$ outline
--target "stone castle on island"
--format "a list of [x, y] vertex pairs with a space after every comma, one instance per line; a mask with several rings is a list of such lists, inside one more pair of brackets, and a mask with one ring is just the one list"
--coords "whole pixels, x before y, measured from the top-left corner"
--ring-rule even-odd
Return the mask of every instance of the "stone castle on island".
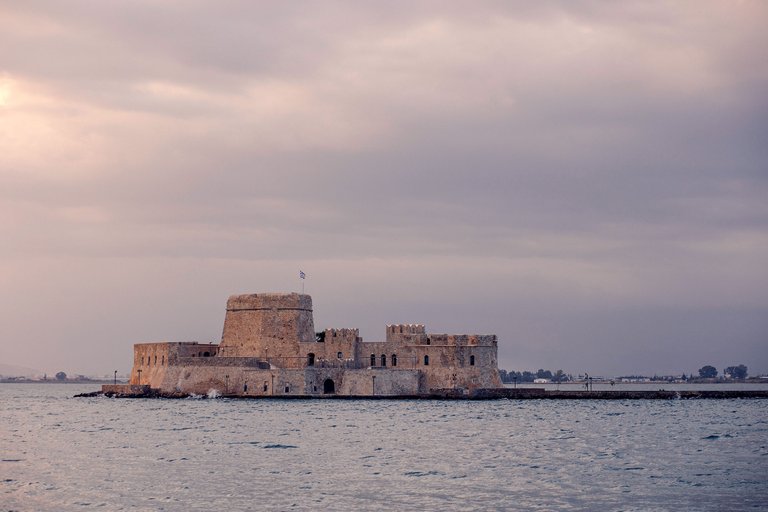
[[253, 397], [408, 397], [442, 396], [473, 397], [486, 390], [502, 388], [497, 365], [497, 339], [496, 335], [430, 334], [421, 324], [396, 324], [387, 326], [385, 341], [365, 342], [354, 328], [334, 328], [315, 333], [311, 296], [294, 293], [261, 293], [231, 296], [228, 300], [221, 343], [177, 342], [140, 343], [134, 345], [134, 361], [129, 385], [104, 385], [103, 393], [126, 396], [182, 396], [213, 393], [226, 396]]

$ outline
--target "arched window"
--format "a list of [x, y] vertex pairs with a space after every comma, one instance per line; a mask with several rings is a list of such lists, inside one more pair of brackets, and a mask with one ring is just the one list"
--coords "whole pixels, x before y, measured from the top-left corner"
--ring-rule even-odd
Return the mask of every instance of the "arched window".
[[154, 365], [157, 366], [157, 357], [155, 354], [154, 359]]
[[391, 359], [391, 366], [395, 367], [396, 365], [397, 367], [397, 356], [394, 354], [392, 354]]
[[161, 366], [164, 366], [165, 364], [165, 357], [163, 354], [161, 357]]
[[370, 366], [373, 367], [376, 365], [376, 358], [375, 354], [371, 354], [370, 359]]
[[145, 365], [144, 364], [144, 358], [142, 355], [141, 360], [141, 366]]
[[428, 366], [429, 364], [429, 357], [430, 356], [426, 355], [424, 357], [424, 366]]
[[207, 351], [203, 353], [203, 356], [206, 357], [210, 357], [210, 352]]
[[475, 357], [474, 355], [470, 355], [470, 366], [474, 366], [475, 364]]
[[382, 354], [381, 357], [381, 366], [384, 367], [386, 366], [387, 359], [385, 354]]
[[426, 340], [426, 344], [429, 345], [431, 344], [431, 342], [430, 338], [427, 338]]
[[309, 353], [307, 357], [307, 366], [311, 366], [310, 367], [314, 366], [315, 362], [315, 354], [313, 353]]
[[341, 352], [337, 352], [337, 358], [339, 359], [343, 359], [343, 353]]

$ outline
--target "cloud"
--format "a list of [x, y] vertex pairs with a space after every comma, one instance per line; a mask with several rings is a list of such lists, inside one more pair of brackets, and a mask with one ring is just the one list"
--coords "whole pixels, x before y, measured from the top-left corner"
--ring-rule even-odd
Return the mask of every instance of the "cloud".
[[[387, 321], [426, 321], [434, 329], [495, 331], [502, 337], [502, 365], [567, 366], [557, 358], [573, 348], [604, 371], [655, 371], [661, 363], [690, 371], [686, 348], [729, 363], [730, 348], [768, 371], [764, 352], [756, 349], [768, 334], [759, 318], [766, 305], [768, 241], [766, 125], [765, 6], [762, 2], [578, 2], [370, 3], [313, 2], [260, 4], [233, 3], [2, 3], [0, 74], [0, 263], [4, 304], [18, 304], [2, 315], [1, 338], [33, 337], [35, 350], [10, 354], [27, 367], [58, 345], [96, 346], [95, 337], [82, 328], [90, 309], [100, 310], [102, 335], [113, 325], [125, 330], [118, 343], [125, 344], [209, 315], [180, 334], [217, 333], [221, 304], [229, 293], [287, 288], [298, 264], [311, 272], [319, 319], [361, 326], [370, 340]], [[75, 318], [67, 330], [38, 326], [30, 332], [18, 312], [46, 296], [51, 309], [78, 286], [90, 290], [90, 297], [107, 297], [117, 288], [126, 300], [71, 304], [62, 319]], [[194, 304], [157, 315], [146, 298], [161, 285], [163, 301]], [[151, 317], [157, 331], [142, 331], [121, 323], [124, 310]], [[636, 356], [644, 344], [655, 347], [651, 357]], [[117, 364], [105, 353], [93, 365]]]

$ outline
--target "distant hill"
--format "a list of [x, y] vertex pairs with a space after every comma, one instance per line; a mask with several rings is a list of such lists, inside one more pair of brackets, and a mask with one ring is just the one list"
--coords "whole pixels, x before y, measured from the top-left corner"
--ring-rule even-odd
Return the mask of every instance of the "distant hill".
[[7, 377], [31, 377], [41, 375], [44, 373], [35, 369], [14, 365], [0, 363], [0, 376]]

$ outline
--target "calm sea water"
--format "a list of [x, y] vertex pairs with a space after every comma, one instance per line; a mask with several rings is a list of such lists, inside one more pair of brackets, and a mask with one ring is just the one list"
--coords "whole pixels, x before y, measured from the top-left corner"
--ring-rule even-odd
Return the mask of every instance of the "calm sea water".
[[508, 400], [476, 402], [447, 401], [301, 400], [238, 401], [234, 400], [140, 400], [70, 397], [95, 386], [0, 384], [0, 511], [137, 510], [516, 510], [768, 510], [768, 400], [586, 401]]

